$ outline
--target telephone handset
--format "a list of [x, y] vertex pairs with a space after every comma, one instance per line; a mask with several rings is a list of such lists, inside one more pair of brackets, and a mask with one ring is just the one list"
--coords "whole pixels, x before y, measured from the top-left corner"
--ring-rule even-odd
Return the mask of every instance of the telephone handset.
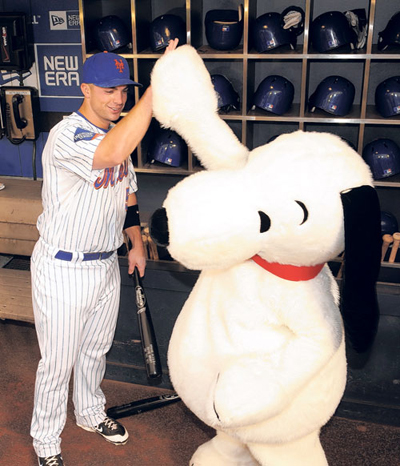
[[[20, 144], [26, 140], [25, 134], [23, 136], [22, 129], [24, 128], [19, 128], [17, 124], [17, 120], [14, 113], [14, 104], [17, 106], [17, 112], [19, 103], [16, 102], [14, 103], [14, 96], [12, 99], [12, 111], [11, 106], [7, 101], [5, 105], [6, 113], [6, 124], [7, 136], [10, 142], [14, 144]], [[14, 125], [17, 129], [19, 134], [15, 134]], [[20, 117], [18, 123], [23, 124]], [[19, 112], [18, 115], [19, 117]]]
[[23, 96], [19, 94], [15, 94], [12, 98], [13, 113], [15, 124], [19, 130], [20, 129], [26, 128], [28, 124], [27, 120], [25, 118], [21, 118], [20, 110], [20, 106], [23, 102], [24, 101], [24, 97]]

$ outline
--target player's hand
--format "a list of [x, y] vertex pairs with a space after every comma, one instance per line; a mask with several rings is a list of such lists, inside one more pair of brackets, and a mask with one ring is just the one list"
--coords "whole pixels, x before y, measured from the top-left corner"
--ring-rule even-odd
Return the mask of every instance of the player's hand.
[[146, 259], [144, 249], [144, 247], [142, 243], [135, 245], [135, 247], [130, 250], [128, 254], [128, 274], [132, 274], [136, 266], [139, 271], [140, 276], [143, 277], [145, 272], [146, 263]]
[[177, 38], [174, 39], [169, 41], [168, 46], [166, 48], [164, 53], [165, 55], [176, 49], [176, 48], [178, 45], [179, 39]]

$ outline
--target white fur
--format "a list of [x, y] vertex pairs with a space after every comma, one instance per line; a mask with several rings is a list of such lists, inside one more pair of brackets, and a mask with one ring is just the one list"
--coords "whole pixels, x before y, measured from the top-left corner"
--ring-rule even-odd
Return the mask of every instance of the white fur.
[[232, 131], [218, 116], [217, 97], [212, 84], [210, 76], [201, 59], [191, 46], [183, 45], [172, 53], [165, 55], [158, 61], [153, 69], [151, 79], [153, 90], [153, 111], [154, 115], [164, 127], [170, 128], [178, 132], [186, 141], [192, 150], [207, 169], [213, 169], [241, 167], [246, 161], [248, 154], [248, 149], [239, 142]]
[[[179, 131], [209, 170], [188, 177], [171, 189], [164, 203], [168, 218], [171, 256], [189, 268], [203, 270], [175, 324], [168, 353], [170, 374], [174, 387], [188, 407], [203, 421], [217, 430], [217, 436], [197, 450], [190, 463], [194, 466], [237, 466], [258, 464], [272, 466], [322, 466], [328, 464], [319, 440], [319, 430], [333, 414], [343, 394], [346, 381], [346, 364], [343, 325], [338, 307], [338, 287], [327, 265], [311, 280], [291, 281], [280, 278], [265, 270], [250, 259], [257, 254], [267, 261], [300, 266], [323, 264], [337, 256], [344, 248], [344, 223], [340, 192], [362, 185], [373, 185], [370, 170], [359, 155], [336, 135], [299, 131], [279, 137], [272, 142], [249, 153], [216, 114], [216, 102], [212, 95], [208, 73], [201, 59], [191, 46], [182, 46], [157, 62], [152, 75], [155, 114], [162, 124]], [[260, 211], [272, 220], [268, 231], [260, 232]], [[299, 201], [306, 206], [308, 213], [306, 222]]]

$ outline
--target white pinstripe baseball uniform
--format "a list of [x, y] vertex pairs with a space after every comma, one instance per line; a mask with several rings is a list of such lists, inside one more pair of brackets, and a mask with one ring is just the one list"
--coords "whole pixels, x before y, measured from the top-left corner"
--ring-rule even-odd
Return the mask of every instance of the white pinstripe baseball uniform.
[[[73, 399], [77, 423], [84, 426], [95, 426], [105, 419], [105, 399], [100, 387], [105, 371], [105, 355], [112, 344], [119, 306], [120, 290], [120, 273], [116, 251], [123, 241], [122, 231], [125, 218], [128, 195], [137, 190], [136, 178], [130, 157], [122, 166], [103, 170], [92, 170], [93, 155], [106, 131], [95, 126], [77, 112], [67, 117], [52, 129], [42, 157], [43, 169], [43, 211], [37, 222], [40, 238], [33, 251], [31, 263], [33, 304], [36, 328], [41, 354], [36, 380], [34, 408], [31, 429], [35, 451], [39, 457], [44, 457], [60, 453], [60, 434], [65, 426], [69, 379], [74, 371]], [[89, 261], [83, 253], [99, 253], [114, 252], [108, 257]]]

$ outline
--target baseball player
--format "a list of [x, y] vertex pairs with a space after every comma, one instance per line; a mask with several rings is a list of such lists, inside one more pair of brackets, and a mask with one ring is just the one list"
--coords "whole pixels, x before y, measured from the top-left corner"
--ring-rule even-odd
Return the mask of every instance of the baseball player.
[[[116, 325], [120, 296], [120, 275], [117, 252], [123, 241], [123, 228], [133, 244], [128, 257], [130, 274], [136, 266], [143, 277], [146, 263], [141, 236], [140, 223], [136, 195], [136, 178], [130, 156], [148, 129], [152, 116], [151, 88], [147, 89], [138, 103], [119, 123], [112, 125], [120, 116], [125, 104], [129, 85], [140, 85], [130, 79], [128, 64], [124, 58], [113, 53], [99, 53], [88, 58], [84, 63], [81, 76], [81, 88], [84, 98], [80, 109], [64, 119], [52, 129], [43, 152], [43, 186], [42, 193], [43, 211], [37, 222], [40, 237], [34, 249], [31, 260], [33, 310], [41, 357], [37, 371], [31, 433], [39, 466], [63, 466], [60, 436], [66, 421], [69, 382], [73, 370], [73, 401], [77, 425], [85, 430], [98, 433], [110, 442], [118, 445], [127, 443], [129, 434], [120, 423], [107, 417], [105, 411], [106, 400], [100, 386], [105, 373], [106, 355], [112, 343]], [[177, 46], [177, 41], [170, 41], [166, 54]]]

